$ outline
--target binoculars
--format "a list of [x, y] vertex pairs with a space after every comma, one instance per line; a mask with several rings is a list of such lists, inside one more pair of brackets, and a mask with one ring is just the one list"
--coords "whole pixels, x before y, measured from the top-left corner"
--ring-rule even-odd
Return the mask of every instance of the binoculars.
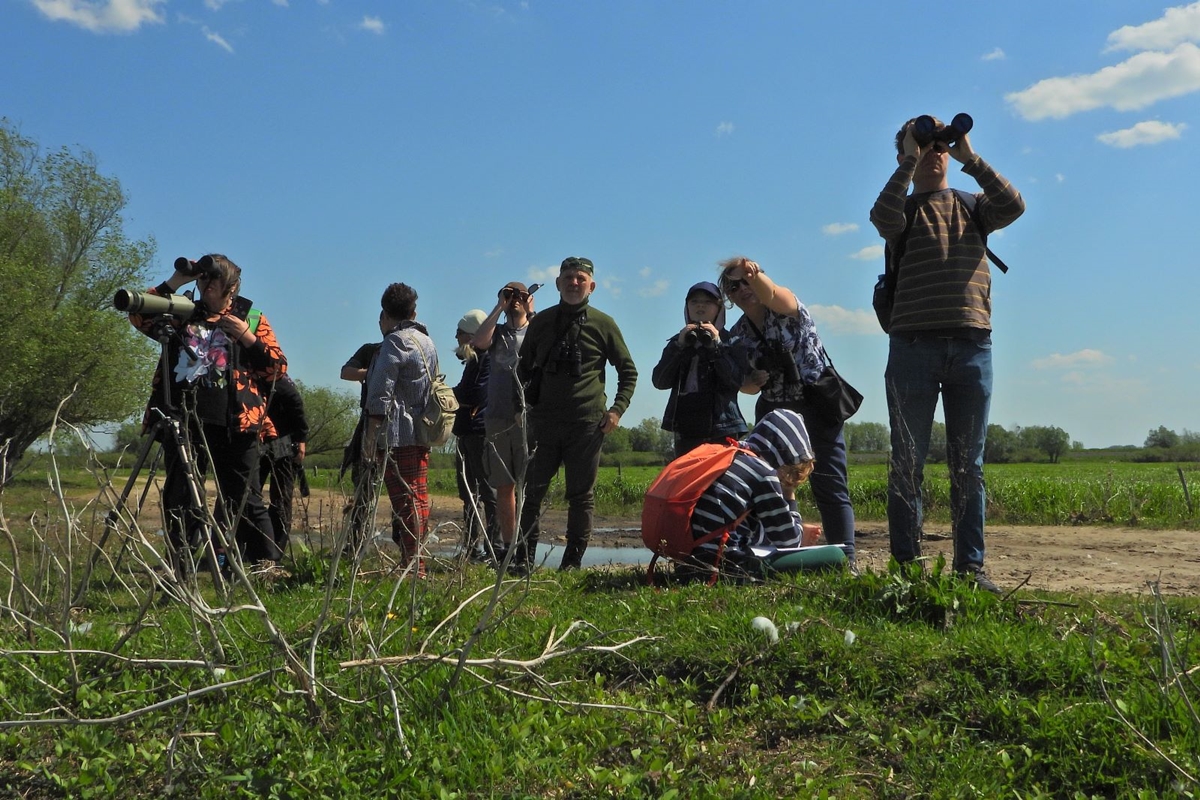
[[685, 343], [706, 345], [714, 342], [713, 334], [708, 330], [698, 326], [689, 330], [684, 336]]
[[196, 279], [203, 278], [211, 280], [221, 277], [221, 272], [210, 255], [206, 255], [195, 261], [182, 257], [177, 258], [174, 263], [174, 268], [182, 275]]
[[939, 127], [937, 121], [930, 115], [921, 115], [915, 119], [912, 126], [912, 132], [917, 144], [923, 147], [935, 141], [949, 145], [954, 143], [969, 132], [973, 126], [973, 119], [967, 113], [957, 113], [948, 125]]

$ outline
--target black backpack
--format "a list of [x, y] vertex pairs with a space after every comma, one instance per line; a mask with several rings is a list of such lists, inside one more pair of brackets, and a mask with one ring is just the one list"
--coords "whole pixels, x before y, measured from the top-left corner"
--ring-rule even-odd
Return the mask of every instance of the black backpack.
[[[889, 333], [897, 283], [898, 266], [905, 252], [907, 241], [915, 216], [915, 204], [911, 195], [906, 199], [905, 214], [907, 223], [902, 236], [894, 242], [885, 244], [885, 272], [879, 276], [873, 292], [873, 306], [881, 327], [885, 333]], [[987, 247], [987, 238], [975, 219], [976, 196], [963, 190], [951, 189], [953, 193], [967, 209], [972, 222], [981, 233], [987, 257], [1003, 273], [1007, 273], [1009, 267]]]

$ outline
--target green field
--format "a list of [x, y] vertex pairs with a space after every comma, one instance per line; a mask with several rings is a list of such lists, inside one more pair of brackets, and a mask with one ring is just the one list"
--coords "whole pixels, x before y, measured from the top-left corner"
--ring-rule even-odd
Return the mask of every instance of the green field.
[[[987, 519], [995, 523], [1049, 525], [1088, 524], [1111, 524], [1184, 529], [1200, 529], [1200, 463], [1179, 464], [1108, 462], [1088, 458], [1052, 464], [1026, 463], [985, 466], [988, 497]], [[597, 510], [604, 514], [638, 516], [644, 491], [660, 469], [656, 467], [602, 467], [597, 486]], [[886, 519], [886, 465], [882, 463], [850, 464], [850, 491], [858, 519], [879, 521]], [[926, 469], [924, 491], [926, 519], [936, 522], [950, 522], [950, 484], [945, 464], [929, 464]], [[452, 470], [431, 470], [430, 485], [437, 494], [456, 495]], [[799, 498], [802, 515], [816, 516], [810, 493], [802, 490]], [[550, 497], [561, 502], [563, 488], [561, 474], [551, 488]], [[1191, 496], [1190, 507], [1184, 481]]]
[[[0, 797], [142, 797], [687, 798], [1190, 798], [1200, 796], [1200, 692], [1192, 678], [1200, 653], [1197, 599], [1026, 592], [1002, 600], [954, 577], [944, 565], [851, 575], [843, 571], [787, 576], [763, 583], [686, 584], [670, 572], [653, 588], [640, 568], [535, 573], [531, 580], [498, 584], [489, 568], [433, 559], [428, 580], [406, 578], [385, 551], [368, 553], [358, 570], [297, 543], [286, 561], [291, 574], [271, 582], [248, 576], [222, 596], [206, 574], [184, 592], [157, 566], [161, 539], [117, 536], [89, 574], [96, 478], [71, 470], [23, 473], [0, 497]], [[1172, 466], [1068, 464], [989, 469], [989, 483], [1018, 516], [1079, 513], [1096, 506], [1124, 525], [1118, 502], [1138, 511], [1137, 524], [1184, 524], [1158, 509], [1178, 508], [1184, 491]], [[601, 505], [634, 514], [654, 468], [625, 469], [602, 476]], [[855, 491], [882, 493], [883, 467], [865, 464], [853, 469]]]

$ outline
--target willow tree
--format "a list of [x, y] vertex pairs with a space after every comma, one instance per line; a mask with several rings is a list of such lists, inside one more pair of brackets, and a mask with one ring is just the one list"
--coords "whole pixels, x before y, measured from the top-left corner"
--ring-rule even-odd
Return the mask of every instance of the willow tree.
[[85, 427], [128, 418], [144, 400], [154, 362], [152, 347], [110, 304], [114, 293], [121, 287], [143, 288], [155, 247], [153, 239], [133, 240], [124, 235], [122, 213], [127, 201], [117, 179], [100, 174], [94, 154], [62, 148], [45, 154], [6, 119], [0, 119], [0, 480], [8, 482], [12, 467], [33, 443], [49, 431], [56, 414], [61, 421]]

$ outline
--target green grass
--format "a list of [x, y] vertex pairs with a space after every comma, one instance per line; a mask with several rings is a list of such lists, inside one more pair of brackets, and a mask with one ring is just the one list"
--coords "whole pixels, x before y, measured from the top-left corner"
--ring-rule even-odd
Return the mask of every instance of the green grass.
[[[1026, 463], [984, 466], [988, 500], [987, 517], [992, 523], [1051, 525], [1112, 523], [1162, 528], [1200, 529], [1200, 464], [1184, 465], [1073, 460], [1057, 464]], [[638, 516], [646, 488], [661, 469], [657, 467], [601, 467], [596, 490], [597, 510], [604, 514]], [[857, 517], [862, 520], [886, 520], [887, 488], [887, 464], [878, 462], [850, 464], [850, 493]], [[950, 481], [945, 464], [928, 464], [925, 471], [924, 502], [926, 519], [935, 522], [950, 522]], [[430, 487], [437, 494], [456, 495], [453, 469], [430, 470]], [[816, 517], [810, 491], [802, 490], [798, 496], [802, 515]], [[561, 506], [564, 488], [561, 473], [551, 485], [548, 497]], [[1177, 470], [1182, 469], [1193, 497], [1189, 507]]]
[[[1158, 690], [1159, 643], [1142, 613], [1169, 613], [1184, 633], [1173, 640], [1183, 664], [1197, 663], [1195, 599], [1171, 599], [1156, 612], [1147, 600], [1052, 595], [1062, 605], [1003, 602], [956, 581], [937, 565], [930, 574], [802, 575], [757, 585], [647, 587], [638, 570], [544, 575], [501, 603], [502, 615], [484, 627], [471, 657], [535, 658], [576, 620], [586, 621], [560, 658], [533, 669], [476, 666], [446, 698], [453, 668], [425, 663], [342, 669], [340, 663], [371, 654], [455, 653], [479, 623], [484, 600], [468, 602], [461, 617], [434, 633], [434, 627], [490, 579], [485, 568], [441, 569], [415, 587], [406, 581], [389, 617], [391, 581], [377, 577], [356, 583], [362, 604], [348, 601], [349, 575], [344, 572], [314, 658], [322, 692], [310, 707], [253, 615], [239, 611], [215, 627], [226, 657], [212, 666], [138, 666], [104, 657], [136, 613], [131, 599], [96, 590], [74, 617], [92, 627], [71, 637], [76, 656], [27, 653], [63, 648], [51, 631], [0, 621], [2, 721], [109, 717], [224, 680], [271, 672], [258, 680], [124, 723], [46, 728], [19, 725], [0, 729], [0, 785], [15, 796], [232, 797], [410, 796], [415, 797], [1189, 797], [1195, 789], [1118, 721], [1117, 707], [1191, 775], [1200, 771], [1200, 729], [1181, 703]], [[171, 660], [214, 652], [182, 605], [155, 608], [120, 655]], [[284, 638], [303, 651], [325, 589], [299, 578], [263, 595]], [[775, 645], [750, 624], [758, 614], [774, 620], [782, 635]], [[586, 645], [615, 645], [643, 637], [618, 653], [581, 649]], [[1104, 687], [1121, 705], [1105, 702]]]

